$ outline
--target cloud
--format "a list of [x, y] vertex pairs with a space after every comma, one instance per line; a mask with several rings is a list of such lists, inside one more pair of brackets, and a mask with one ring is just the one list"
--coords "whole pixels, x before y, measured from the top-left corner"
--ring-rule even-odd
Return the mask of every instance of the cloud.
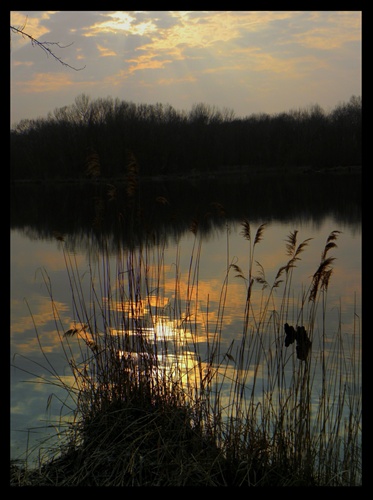
[[62, 313], [69, 310], [67, 304], [59, 301], [54, 301], [54, 311], [50, 299], [42, 297], [34, 297], [30, 299], [30, 308], [32, 312], [32, 317], [30, 311], [26, 316], [22, 314], [26, 307], [24, 301], [17, 299], [11, 299], [11, 307], [12, 315], [15, 318], [12, 322], [12, 336], [18, 334], [23, 334], [27, 331], [33, 330], [33, 326], [35, 323], [38, 327], [42, 327], [55, 320], [55, 311], [58, 311]]
[[125, 61], [128, 63], [134, 63], [129, 66], [129, 73], [136, 71], [147, 69], [155, 69], [164, 68], [166, 64], [173, 62], [171, 59], [160, 60], [156, 59], [157, 55], [153, 53], [149, 53], [151, 54], [142, 55], [135, 59], [129, 59]]
[[118, 11], [105, 14], [106, 21], [98, 22], [84, 29], [84, 36], [89, 37], [101, 35], [103, 33], [112, 33], [117, 34], [121, 32], [132, 34], [144, 35], [152, 32], [156, 30], [156, 27], [152, 19], [140, 22], [136, 22], [136, 16], [128, 12], [122, 11]]
[[[19, 81], [14, 84], [17, 90], [23, 93], [39, 93], [52, 92], [56, 93], [69, 87], [81, 88], [82, 82], [75, 82], [72, 76], [65, 72], [54, 73], [50, 72], [51, 73], [35, 73], [32, 79], [25, 81]], [[87, 86], [95, 85], [95, 82], [86, 82]]]
[[27, 81], [20, 81], [15, 83], [16, 88], [20, 90], [24, 93], [38, 93], [49, 92], [51, 91], [56, 92], [68, 86], [73, 85], [72, 79], [66, 73], [60, 72], [62, 73], [37, 73], [33, 75], [33, 78]]
[[118, 55], [117, 52], [106, 47], [101, 46], [100, 44], [96, 44], [96, 46], [99, 52], [101, 57], [116, 56]]
[[13, 67], [23, 66], [26, 67], [32, 67], [34, 63], [30, 61], [14, 61], [13, 63]]
[[124, 81], [128, 79], [129, 75], [129, 72], [126, 68], [125, 70], [121, 70], [114, 74], [105, 77], [102, 82], [102, 86], [106, 88], [109, 87], [116, 87], [121, 85]]
[[[179, 22], [152, 35], [150, 42], [139, 46], [135, 49], [147, 53], [143, 56], [126, 60], [136, 62], [136, 66], [131, 66], [131, 72], [151, 68], [163, 68], [166, 63], [170, 65], [177, 60], [189, 61], [188, 70], [212, 75], [219, 73], [236, 73], [264, 72], [282, 75], [286, 78], [299, 78], [304, 72], [299, 68], [306, 68], [308, 62], [312, 66], [325, 68], [326, 64], [313, 55], [305, 57], [297, 52], [286, 47], [280, 48], [272, 37], [270, 45], [267, 39], [266, 32], [273, 23], [288, 22], [295, 17], [296, 13], [267, 13], [257, 12], [241, 14], [226, 12], [216, 13], [174, 13]], [[254, 32], [262, 35], [253, 43], [249, 43]], [[166, 58], [163, 64], [159, 62], [154, 62], [155, 53], [159, 59], [162, 55]], [[278, 25], [277, 32], [280, 39], [280, 46], [283, 42], [281, 38], [282, 29]], [[291, 44], [299, 43], [298, 39], [294, 37]]]
[[347, 44], [351, 42], [355, 42], [361, 40], [361, 13], [357, 12], [353, 13], [349, 12], [332, 12], [328, 17], [321, 16], [320, 13], [310, 13], [309, 20], [313, 22], [309, 27], [306, 25], [302, 32], [293, 35], [289, 40], [294, 42], [305, 48], [330, 51], [342, 48]]
[[182, 83], [194, 83], [198, 80], [193, 76], [191, 75], [187, 75], [187, 76], [180, 78], [163, 78], [159, 79], [156, 83], [159, 85], [165, 86], [169, 86]]

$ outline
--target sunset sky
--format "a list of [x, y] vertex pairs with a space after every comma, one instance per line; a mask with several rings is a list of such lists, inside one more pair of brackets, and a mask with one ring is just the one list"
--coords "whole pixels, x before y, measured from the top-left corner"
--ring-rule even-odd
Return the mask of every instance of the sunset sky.
[[204, 103], [222, 109], [233, 110], [237, 118], [257, 113], [273, 114], [318, 104], [327, 111], [354, 95], [361, 95], [362, 62], [361, 57], [362, 11], [115, 11], [12, 11], [10, 15], [11, 26], [23, 29], [39, 41], [58, 42], [63, 48], [52, 45], [51, 50], [67, 64], [79, 70], [75, 70], [62, 65], [18, 34], [11, 35], [11, 125], [21, 120], [43, 117], [56, 108], [72, 104], [77, 96], [84, 93], [93, 99], [111, 97], [136, 103], [167, 103], [179, 111], [189, 111], [195, 103]]

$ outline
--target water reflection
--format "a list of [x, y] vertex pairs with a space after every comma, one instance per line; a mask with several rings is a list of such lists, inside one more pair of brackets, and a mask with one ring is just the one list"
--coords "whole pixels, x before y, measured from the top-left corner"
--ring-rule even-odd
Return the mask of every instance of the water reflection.
[[172, 244], [185, 234], [197, 222], [199, 232], [206, 239], [216, 232], [223, 230], [227, 222], [241, 221], [246, 217], [252, 222], [279, 221], [299, 225], [303, 219], [319, 227], [326, 216], [333, 218], [338, 226], [348, 226], [353, 230], [361, 222], [361, 175], [341, 175], [325, 174], [320, 176], [298, 175], [281, 176], [266, 174], [260, 175], [256, 174], [237, 178], [229, 177], [222, 179], [211, 178], [200, 181], [185, 179], [170, 181], [166, 179], [150, 182], [141, 181], [136, 187], [136, 197], [129, 200], [125, 185], [117, 185], [116, 199], [112, 199], [110, 188], [107, 184], [80, 184], [71, 186], [62, 184], [36, 184], [32, 186], [12, 185], [11, 200], [11, 229], [21, 228], [30, 239], [55, 239], [57, 235], [68, 236], [67, 242], [71, 251], [95, 251], [103, 245], [113, 253], [124, 247], [133, 247], [142, 244], [161, 244], [165, 239]]
[[[219, 399], [226, 416], [232, 415], [232, 381], [249, 399], [254, 388], [259, 401], [281, 401], [296, 375], [305, 371], [305, 362], [297, 359], [296, 344], [285, 346], [284, 324], [305, 325], [310, 311], [305, 307], [300, 318], [299, 309], [312, 276], [319, 264], [321, 252], [329, 233], [336, 229], [343, 231], [335, 251], [337, 257], [325, 302], [321, 302], [312, 332], [310, 362], [313, 371], [314, 389], [311, 398], [316, 413], [325, 375], [330, 387], [336, 386], [334, 397], [338, 399], [342, 387], [351, 406], [353, 398], [360, 399], [360, 375], [361, 225], [353, 218], [342, 224], [341, 219], [323, 215], [319, 219], [295, 217], [291, 220], [274, 220], [266, 231], [255, 256], [264, 271], [267, 283], [273, 283], [277, 272], [287, 261], [285, 240], [290, 230], [299, 229], [300, 240], [312, 238], [297, 267], [292, 270], [292, 287], [288, 290], [286, 315], [282, 308], [283, 288], [276, 289], [267, 302], [268, 290], [257, 283], [251, 293], [251, 308], [245, 345], [241, 342], [245, 329], [245, 305], [247, 294], [247, 280], [238, 278], [231, 271], [234, 263], [248, 276], [249, 246], [241, 234], [240, 221], [219, 217], [198, 228], [179, 226], [180, 231], [166, 232], [148, 245], [139, 239], [134, 247], [120, 246], [116, 235], [103, 247], [104, 237], [86, 233], [67, 232], [63, 241], [50, 238], [52, 230], [35, 226], [25, 232], [12, 231], [11, 346], [15, 364], [25, 371], [12, 369], [12, 451], [16, 457], [33, 438], [26, 430], [33, 426], [37, 439], [48, 433], [42, 422], [57, 424], [72, 418], [77, 392], [73, 391], [67, 399], [62, 387], [77, 386], [68, 362], [74, 357], [79, 367], [93, 359], [86, 354], [103, 338], [125, 370], [142, 370], [151, 356], [157, 369], [152, 376], [180, 381], [186, 387], [196, 388], [201, 380], [210, 380], [219, 391]], [[280, 362], [283, 369], [282, 391], [272, 382]], [[344, 365], [341, 381], [334, 377]], [[278, 329], [280, 311], [284, 320]], [[261, 268], [255, 264], [255, 277]], [[46, 230], [48, 238], [40, 238]], [[262, 335], [257, 335], [259, 323]], [[347, 210], [341, 218], [349, 217]]]

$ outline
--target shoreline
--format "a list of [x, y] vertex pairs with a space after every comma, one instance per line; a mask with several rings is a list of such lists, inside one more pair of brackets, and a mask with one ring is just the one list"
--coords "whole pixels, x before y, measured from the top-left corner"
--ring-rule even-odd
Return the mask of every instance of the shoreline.
[[[180, 173], [160, 173], [151, 176], [139, 174], [135, 177], [141, 181], [154, 182], [192, 180], [196, 180], [215, 179], [239, 175], [244, 178], [248, 178], [252, 176], [281, 175], [297, 176], [310, 175], [362, 175], [362, 165], [354, 166], [343, 166], [316, 168], [308, 166], [300, 167], [261, 167], [255, 166], [251, 167], [247, 166], [232, 167], [228, 169], [218, 169], [214, 171], [202, 172], [195, 169], [188, 172]], [[127, 183], [128, 176], [120, 177], [100, 177], [92, 179], [88, 178], [74, 178], [34, 179], [10, 179], [11, 184], [62, 184], [96, 184], [119, 183]]]

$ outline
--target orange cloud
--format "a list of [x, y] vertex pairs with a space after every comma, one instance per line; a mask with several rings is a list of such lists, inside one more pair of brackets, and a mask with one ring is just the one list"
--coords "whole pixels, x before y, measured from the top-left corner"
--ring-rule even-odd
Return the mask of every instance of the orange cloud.
[[360, 40], [358, 32], [352, 37], [350, 32], [347, 36], [345, 31], [339, 28], [334, 28], [327, 27], [323, 28], [317, 28], [301, 34], [292, 36], [294, 41], [308, 48], [323, 50], [331, 50], [340, 48], [347, 42]]
[[11, 64], [15, 67], [19, 66], [23, 66], [30, 67], [34, 65], [34, 63], [30, 61], [15, 61]]
[[120, 85], [121, 83], [129, 77], [129, 74], [128, 70], [120, 70], [120, 71], [112, 75], [105, 77], [101, 85], [114, 86]]
[[[17, 334], [23, 334], [25, 331], [34, 329], [34, 322], [38, 328], [44, 326], [49, 322], [55, 320], [54, 314], [50, 299], [41, 297], [38, 301], [38, 303], [34, 303], [30, 305], [31, 313], [25, 315], [20, 312], [25, 310], [27, 305], [22, 301], [13, 299], [11, 302], [12, 322], [11, 331], [12, 335]], [[56, 310], [61, 313], [69, 310], [69, 307], [64, 303], [56, 301], [54, 303]]]
[[254, 48], [249, 48], [232, 50], [236, 54], [242, 54], [242, 64], [235, 69], [244, 70], [248, 68], [252, 71], [257, 72], [261, 72], [265, 71], [278, 74], [276, 76], [283, 75], [287, 78], [300, 78], [304, 73], [306, 71], [323, 68], [327, 68], [327, 63], [324, 61], [314, 56], [290, 57], [277, 57], [267, 52], [268, 53], [263, 52], [260, 48]]
[[96, 46], [99, 52], [100, 57], [117, 56], [117, 53], [114, 51], [102, 46], [98, 44]]
[[28, 81], [16, 82], [13, 84], [20, 92], [25, 94], [32, 93], [57, 92], [64, 90], [68, 87], [72, 87], [76, 86], [78, 90], [84, 87], [97, 85], [97, 82], [74, 82], [72, 78], [66, 73], [60, 72], [62, 73], [38, 73], [34, 74], [33, 79]]
[[166, 60], [154, 60], [155, 54], [150, 53], [148, 54], [142, 55], [135, 59], [125, 60], [129, 63], [135, 63], [129, 67], [129, 74], [139, 70], [148, 69], [155, 69], [164, 68], [166, 64], [173, 62], [170, 59]]
[[188, 75], [186, 77], [182, 78], [166, 78], [160, 79], [155, 83], [158, 85], [163, 85], [161, 86], [168, 85], [173, 85], [175, 84], [187, 82], [192, 83], [196, 82], [197, 80], [194, 76]]
[[109, 20], [95, 24], [86, 29], [87, 32], [83, 36], [90, 37], [105, 32], [111, 32], [115, 33], [118, 31], [129, 31], [134, 20], [133, 16], [126, 12], [117, 12], [108, 14]]
[[218, 43], [223, 44], [234, 41], [241, 36], [242, 31], [248, 31], [252, 32], [262, 30], [266, 28], [269, 22], [274, 20], [287, 18], [292, 16], [293, 12], [243, 12], [238, 15], [235, 12], [224, 11], [212, 13], [200, 12], [202, 14], [186, 12], [172, 12], [173, 17], [178, 18], [178, 22], [170, 28], [157, 30], [157, 37], [153, 37], [152, 41], [141, 48], [144, 50], [152, 50], [158, 53], [161, 51], [173, 51], [171, 52], [179, 51], [179, 58], [182, 58], [183, 51], [187, 48], [208, 48]]
[[[328, 24], [328, 26], [318, 27], [309, 30], [297, 35], [292, 36], [290, 41], [295, 41], [301, 45], [309, 48], [313, 48], [321, 50], [331, 50], [341, 48], [345, 43], [350, 42], [360, 41], [361, 37], [361, 12], [336, 12]], [[320, 13], [314, 12], [315, 22], [320, 15]]]
[[97, 23], [87, 29], [85, 36], [88, 37], [95, 36], [105, 32], [112, 33], [125, 32], [125, 33], [142, 35], [157, 30], [152, 20], [144, 22], [136, 23], [136, 18], [127, 12], [121, 11], [116, 11], [118, 12], [109, 13], [105, 16], [110, 19], [103, 22]]
[[59, 91], [65, 88], [74, 84], [70, 77], [69, 77], [67, 73], [60, 72], [62, 73], [39, 73], [35, 74], [32, 80], [25, 81], [21, 82], [16, 82], [15, 84], [19, 90], [24, 93], [40, 93], [54, 91]]

